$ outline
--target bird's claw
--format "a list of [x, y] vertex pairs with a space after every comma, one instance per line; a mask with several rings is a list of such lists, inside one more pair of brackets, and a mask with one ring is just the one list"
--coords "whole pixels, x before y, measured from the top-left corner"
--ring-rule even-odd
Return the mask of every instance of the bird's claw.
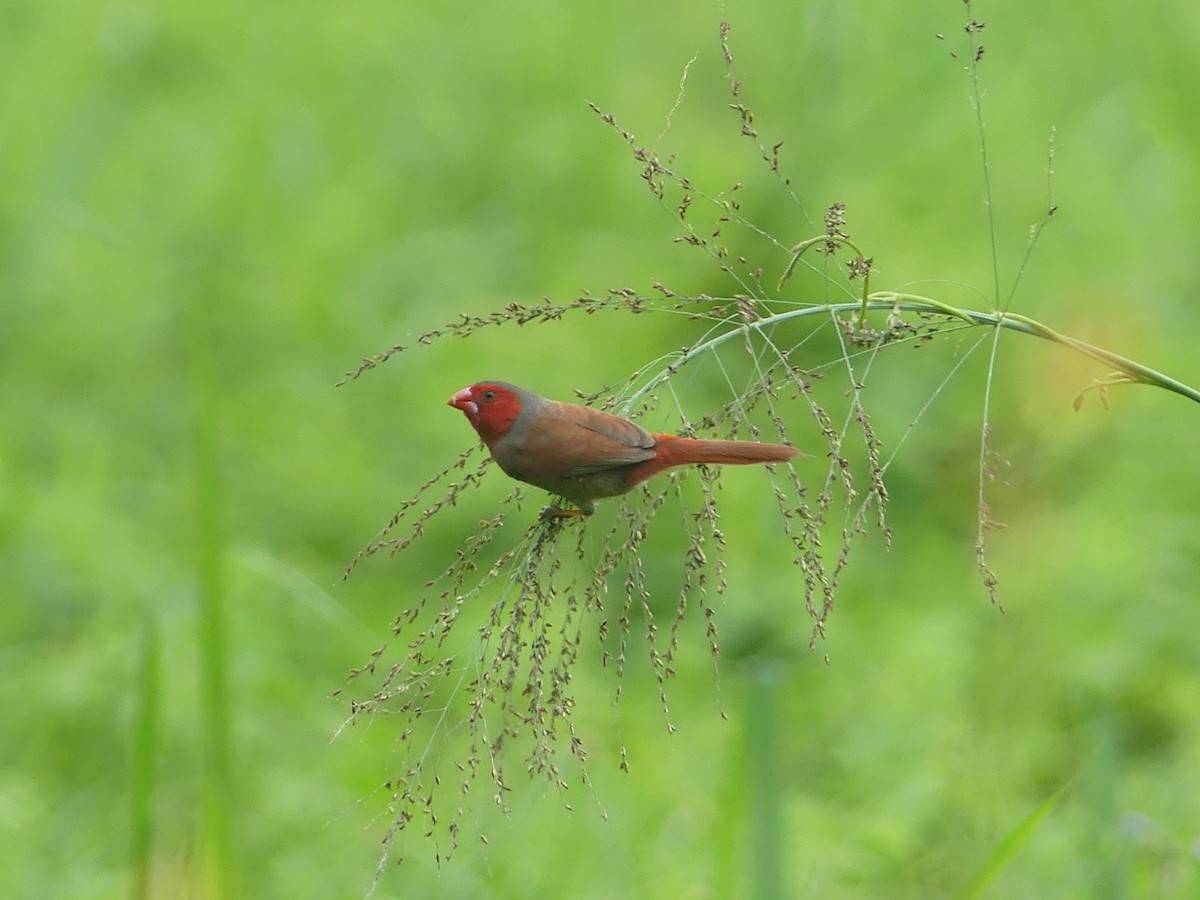
[[562, 508], [553, 506], [543, 508], [539, 516], [539, 520], [544, 523], [556, 521], [560, 521], [565, 519], [586, 517], [588, 515], [583, 510], [577, 509]]

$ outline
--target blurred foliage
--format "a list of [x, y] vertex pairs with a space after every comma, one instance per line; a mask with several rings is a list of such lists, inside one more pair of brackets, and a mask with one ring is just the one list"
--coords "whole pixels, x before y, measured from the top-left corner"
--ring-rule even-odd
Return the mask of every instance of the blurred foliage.
[[[333, 383], [359, 360], [465, 312], [662, 281], [681, 293], [733, 289], [649, 196], [625, 145], [585, 105], [590, 99], [715, 192], [743, 182], [742, 211], [787, 245], [813, 231], [737, 130], [720, 59], [717, 6], [631, 3], [438, 7], [406, 3], [71, 3], [3, 2], [0, 170], [0, 551], [9, 599], [0, 606], [0, 894], [21, 897], [150, 896], [359, 897], [369, 886], [385, 824], [382, 786], [396, 760], [396, 727], [386, 716], [331, 739], [347, 710], [328, 696], [386, 635], [393, 617], [508, 490], [502, 481], [464, 498], [417, 547], [337, 581], [345, 563], [414, 488], [475, 439], [442, 398], [479, 377], [503, 377], [556, 397], [594, 390], [692, 338], [672, 316], [580, 320], [488, 331], [403, 355], [341, 389]], [[717, 611], [725, 648], [717, 681], [699, 621], [676, 664], [668, 735], [649, 664], [629, 665], [617, 708], [612, 674], [584, 649], [574, 677], [591, 782], [559, 793], [518, 778], [507, 818], [484, 802], [466, 811], [469, 831], [486, 833], [441, 870], [418, 838], [376, 896], [945, 896], [966, 887], [1012, 831], [1068, 785], [995, 881], [997, 896], [1195, 896], [1200, 887], [1200, 603], [1200, 489], [1192, 478], [1200, 418], [1180, 397], [1136, 387], [1070, 412], [1075, 392], [1101, 371], [1057, 347], [1006, 335], [993, 388], [992, 442], [1010, 464], [988, 490], [994, 515], [1009, 526], [991, 536], [1004, 613], [988, 604], [973, 563], [983, 359], [972, 360], [937, 396], [890, 470], [892, 550], [865, 543], [817, 649], [752, 481], [725, 478], [730, 597]], [[1014, 308], [1195, 384], [1198, 271], [1200, 6], [1177, 0], [1137, 13], [1108, 1], [1016, 8], [982, 3], [984, 106], [1002, 284], [1007, 288], [1046, 199], [1047, 138], [1056, 128], [1055, 215], [1023, 279]], [[942, 0], [897, 5], [749, 0], [726, 7], [743, 95], [810, 215], [844, 201], [853, 237], [875, 256], [874, 287], [915, 285], [984, 306], [992, 281], [975, 120], [961, 63], [963, 4]], [[897, 441], [970, 339], [890, 355], [875, 373], [866, 399], [885, 442]], [[228, 731], [228, 773], [213, 776], [214, 731]], [[671, 540], [645, 558], [648, 572], [672, 572]], [[229, 830], [227, 860], [212, 833], [213, 802]], [[692, 56], [685, 99], [658, 142]], [[215, 651], [226, 682], [205, 682]]]

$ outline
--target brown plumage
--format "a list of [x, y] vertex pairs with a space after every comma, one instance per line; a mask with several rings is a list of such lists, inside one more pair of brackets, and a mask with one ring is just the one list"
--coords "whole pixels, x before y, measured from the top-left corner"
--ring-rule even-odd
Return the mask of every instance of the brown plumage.
[[549, 515], [591, 515], [596, 499], [620, 495], [666, 469], [689, 464], [747, 464], [781, 462], [802, 454], [792, 446], [727, 440], [701, 440], [648, 432], [628, 419], [588, 407], [550, 400], [506, 382], [484, 381], [461, 390], [448, 399], [448, 404], [463, 411], [501, 469], [513, 478], [542, 488], [577, 504], [579, 512], [550, 508]]

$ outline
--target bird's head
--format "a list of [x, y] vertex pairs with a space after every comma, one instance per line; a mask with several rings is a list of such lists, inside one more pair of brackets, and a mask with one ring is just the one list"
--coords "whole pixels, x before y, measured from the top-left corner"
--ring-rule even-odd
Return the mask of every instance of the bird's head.
[[483, 381], [472, 385], [459, 391], [449, 398], [447, 404], [463, 412], [481, 438], [489, 447], [507, 433], [521, 412], [523, 390], [505, 382]]

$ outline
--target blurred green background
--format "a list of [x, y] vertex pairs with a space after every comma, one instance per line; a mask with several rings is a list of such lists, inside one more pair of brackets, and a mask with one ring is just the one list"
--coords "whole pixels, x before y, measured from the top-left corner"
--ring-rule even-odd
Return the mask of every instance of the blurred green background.
[[[678, 291], [728, 294], [733, 288], [649, 196], [625, 145], [585, 105], [592, 100], [653, 146], [693, 56], [686, 98], [661, 146], [714, 193], [743, 181], [742, 212], [787, 244], [813, 232], [737, 131], [722, 70], [718, 4], [551, 4], [6, 2], [3, 8], [0, 167], [0, 554], [6, 597], [0, 608], [0, 896], [18, 897], [215, 897], [359, 897], [369, 888], [385, 828], [379, 785], [393, 774], [397, 722], [385, 717], [332, 738], [347, 709], [328, 697], [386, 636], [392, 619], [491, 508], [491, 494], [470, 494], [403, 557], [372, 560], [343, 585], [341, 567], [414, 489], [475, 439], [443, 398], [478, 377], [504, 377], [555, 397], [608, 384], [690, 339], [670, 315], [481, 331], [400, 356], [344, 388], [333, 383], [360, 359], [463, 313], [662, 281]], [[685, 634], [668, 735], [651, 673], [632, 665], [614, 710], [612, 676], [585, 647], [574, 677], [593, 788], [573, 787], [572, 812], [546, 783], [516, 778], [509, 819], [476, 797], [463, 847], [441, 871], [416, 833], [378, 885], [377, 897], [933, 897], [964, 891], [1008, 835], [1061, 789], [1063, 794], [990, 884], [994, 896], [1189, 897], [1200, 894], [1200, 490], [1194, 477], [1200, 408], [1160, 391], [1132, 387], [1071, 413], [1074, 392], [1103, 371], [1048, 344], [1006, 335], [994, 387], [993, 444], [1011, 464], [990, 487], [1003, 614], [987, 601], [973, 563], [982, 366], [970, 366], [939, 396], [891, 470], [893, 549], [863, 541], [815, 652], [789, 567], [762, 546], [772, 500], [752, 478], [727, 507], [731, 592], [717, 612], [726, 647], [718, 689], [700, 630]], [[1103, 3], [981, 4], [985, 114], [1002, 282], [1007, 287], [1046, 201], [1047, 138], [1056, 127], [1055, 215], [1024, 275], [1015, 308], [1196, 385], [1200, 214], [1200, 5], [1178, 0], [1140, 11]], [[939, 278], [992, 291], [975, 116], [961, 62], [963, 5], [955, 0], [899, 4], [726, 2], [741, 94], [814, 219], [833, 201], [847, 203], [851, 234], [876, 257], [876, 289]], [[968, 343], [957, 340], [894, 356], [866, 393], [883, 438], [894, 443]], [[963, 288], [921, 283], [919, 289], [963, 303]], [[617, 771], [616, 744], [628, 746], [631, 773]], [[648, 549], [650, 572], [679, 562]]]

